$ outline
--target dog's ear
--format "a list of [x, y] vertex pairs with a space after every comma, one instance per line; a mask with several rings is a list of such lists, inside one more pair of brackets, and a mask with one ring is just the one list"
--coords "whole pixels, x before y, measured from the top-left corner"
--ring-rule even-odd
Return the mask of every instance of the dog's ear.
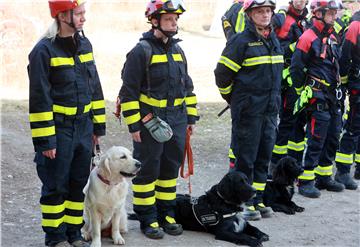
[[274, 170], [273, 171], [273, 181], [277, 184], [287, 184], [288, 178], [287, 180], [287, 175], [285, 171], [286, 167], [285, 168], [287, 161], [283, 159], [281, 159], [277, 164]]
[[99, 166], [100, 171], [105, 177], [110, 176], [111, 172], [110, 167], [110, 161], [108, 157], [107, 156], [103, 156], [99, 163], [99, 164], [98, 168]]

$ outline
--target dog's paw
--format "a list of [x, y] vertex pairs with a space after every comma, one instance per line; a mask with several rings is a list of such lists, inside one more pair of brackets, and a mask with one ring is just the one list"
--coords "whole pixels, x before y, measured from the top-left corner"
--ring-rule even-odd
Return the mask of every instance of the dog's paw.
[[263, 247], [262, 242], [260, 240], [254, 239], [252, 240], [250, 240], [252, 241], [247, 244], [251, 247]]
[[294, 215], [295, 214], [295, 210], [293, 209], [289, 209], [282, 211], [286, 214], [290, 215]]
[[93, 247], [101, 247], [101, 239], [99, 238], [95, 238], [97, 239], [92, 240], [92, 242], [90, 246]]
[[304, 207], [296, 206], [295, 209], [296, 212], [302, 212], [306, 209]]
[[115, 234], [115, 236], [112, 236], [114, 244], [117, 245], [124, 245], [125, 243], [125, 241], [121, 235], [122, 234]]
[[263, 242], [268, 241], [269, 241], [269, 235], [268, 235], [264, 233], [259, 239], [259, 241]]

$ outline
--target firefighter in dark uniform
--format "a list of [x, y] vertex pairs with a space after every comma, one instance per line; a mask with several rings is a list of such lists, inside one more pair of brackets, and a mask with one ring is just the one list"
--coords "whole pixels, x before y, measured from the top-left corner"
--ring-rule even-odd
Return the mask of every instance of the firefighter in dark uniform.
[[337, 171], [335, 176], [335, 180], [345, 185], [345, 188], [351, 190], [356, 190], [358, 186], [356, 182], [351, 179], [350, 172], [351, 165], [356, 161], [356, 173], [359, 177], [360, 169], [360, 13], [359, 11], [354, 14], [351, 23], [345, 35], [344, 43], [342, 49], [342, 55], [340, 59], [340, 73], [342, 77], [342, 81], [346, 86], [348, 90], [350, 108], [347, 119], [340, 142], [339, 150], [336, 154], [336, 159]]
[[247, 203], [243, 216], [249, 220], [255, 220], [271, 215], [271, 209], [263, 205], [262, 197], [267, 178], [267, 171], [275, 141], [277, 119], [280, 103], [281, 74], [283, 67], [283, 51], [275, 34], [271, 29], [270, 24], [275, 6], [275, 2], [271, 0], [246, 0], [243, 7], [248, 19], [246, 30], [237, 34], [228, 41], [215, 70], [216, 83], [223, 97], [231, 107], [233, 148], [234, 154], [236, 158], [235, 165], [236, 170], [242, 171], [248, 176], [249, 180], [256, 189], [256, 197]]
[[85, 7], [82, 1], [49, 0], [49, 6], [54, 22], [43, 37], [32, 50], [29, 56], [28, 74], [30, 82], [29, 91], [30, 89], [29, 103], [31, 132], [36, 155], [34, 160], [37, 164], [37, 172], [42, 184], [40, 203], [42, 214], [42, 226], [45, 233], [45, 245], [50, 246], [90, 246], [87, 242], [83, 241], [80, 230], [83, 224], [84, 195], [82, 191], [87, 181], [89, 174], [93, 145], [99, 143], [99, 136], [105, 135], [105, 104], [99, 78], [93, 57], [91, 44], [82, 31], [85, 20]]
[[284, 59], [285, 61], [283, 73], [282, 88], [282, 106], [280, 112], [280, 122], [278, 128], [277, 139], [273, 151], [272, 160], [272, 164], [275, 164], [284, 156], [288, 155], [296, 159], [301, 164], [305, 143], [304, 138], [305, 137], [304, 126], [306, 124], [305, 115], [301, 114], [293, 115], [293, 108], [296, 100], [301, 89], [296, 90], [292, 85], [292, 81], [290, 77], [289, 68], [292, 55], [295, 49], [296, 43], [299, 38], [305, 30], [309, 27], [306, 18], [308, 12], [306, 8], [307, 0], [291, 0], [286, 11], [281, 10], [272, 18], [273, 26], [281, 45], [284, 50]]
[[242, 8], [244, 0], [235, 0], [231, 6], [225, 13], [221, 18], [223, 30], [226, 38], [228, 41], [235, 33], [239, 32], [242, 32], [245, 28], [245, 20], [246, 22], [245, 14]]
[[[142, 167], [136, 178], [133, 179], [133, 202], [134, 210], [140, 222], [140, 227], [143, 233], [149, 238], [158, 239], [164, 237], [164, 231], [171, 235], [178, 235], [182, 233], [182, 225], [175, 223], [176, 186], [179, 168], [184, 156], [185, 139], [187, 128], [191, 133], [198, 116], [196, 107], [197, 101], [193, 89], [193, 83], [187, 72], [186, 57], [177, 43], [181, 40], [173, 38], [178, 29], [177, 22], [179, 17], [185, 10], [183, 2], [178, 0], [151, 0], [147, 7], [145, 14], [152, 26], [151, 30], [143, 34], [140, 42], [145, 41], [152, 46], [151, 64], [147, 64], [143, 48], [139, 42], [128, 54], [123, 70], [122, 77], [123, 83], [119, 95], [124, 118], [133, 139], [134, 151], [134, 157], [142, 162]], [[160, 143], [153, 138], [143, 123], [149, 113], [157, 116], [171, 126], [173, 134], [170, 140]]]
[[[332, 163], [335, 159], [336, 150], [338, 146], [341, 127], [341, 118], [340, 105], [339, 101], [342, 96], [340, 87], [339, 68], [338, 60], [340, 56], [339, 51], [339, 42], [333, 33], [333, 26], [340, 3], [336, 0], [312, 0], [311, 4], [311, 8], [313, 15], [313, 25], [310, 29], [306, 30], [299, 40], [292, 58], [290, 69], [291, 77], [295, 88], [305, 87], [296, 103], [294, 111], [298, 113], [302, 107], [306, 107], [307, 121], [307, 146], [304, 157], [304, 170], [303, 174], [299, 176], [299, 193], [306, 197], [316, 198], [320, 196], [320, 189], [339, 192], [343, 190], [344, 186], [331, 178], [332, 172]], [[316, 174], [316, 183], [314, 182]]]

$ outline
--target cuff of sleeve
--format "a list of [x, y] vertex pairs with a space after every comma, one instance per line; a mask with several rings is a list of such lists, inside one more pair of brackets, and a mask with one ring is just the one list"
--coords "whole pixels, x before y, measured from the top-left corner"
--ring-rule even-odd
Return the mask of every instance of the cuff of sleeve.
[[198, 116], [188, 115], [188, 124], [195, 124], [197, 120], [198, 121], [200, 118], [200, 116]]
[[130, 134], [131, 133], [133, 133], [139, 131], [141, 127], [141, 125], [140, 121], [137, 122], [132, 124], [128, 126]]
[[41, 152], [53, 149], [55, 149], [57, 145], [56, 144], [56, 136], [52, 136], [46, 140], [37, 141], [33, 141], [34, 147], [35, 152]]

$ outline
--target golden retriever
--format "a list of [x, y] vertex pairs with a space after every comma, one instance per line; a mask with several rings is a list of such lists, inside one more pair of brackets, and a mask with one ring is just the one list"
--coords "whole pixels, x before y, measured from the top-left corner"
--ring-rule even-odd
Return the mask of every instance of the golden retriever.
[[121, 245], [126, 243], [121, 234], [127, 231], [127, 214], [125, 208], [125, 202], [128, 191], [128, 183], [125, 177], [134, 177], [140, 168], [141, 163], [132, 157], [131, 152], [126, 148], [119, 146], [113, 146], [100, 156], [94, 169], [91, 171], [88, 182], [84, 188], [85, 200], [85, 224], [83, 230], [83, 234], [86, 241], [92, 239], [91, 247], [97, 247], [101, 246], [101, 230], [111, 228], [111, 234], [114, 244]]

